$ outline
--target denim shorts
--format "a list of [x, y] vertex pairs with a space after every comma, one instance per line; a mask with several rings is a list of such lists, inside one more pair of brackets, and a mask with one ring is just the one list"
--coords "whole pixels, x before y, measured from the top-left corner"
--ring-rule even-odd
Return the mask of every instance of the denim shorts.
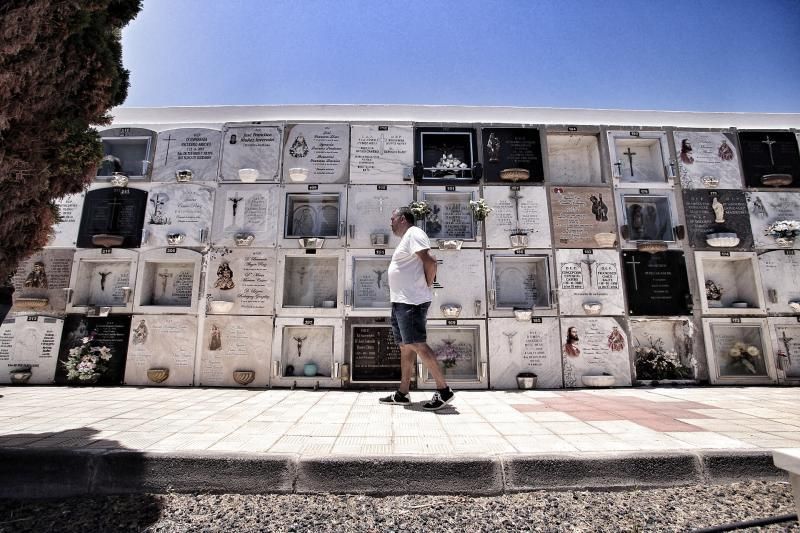
[[431, 302], [427, 302], [417, 305], [392, 302], [391, 322], [395, 341], [399, 344], [412, 344], [426, 342], [426, 316]]

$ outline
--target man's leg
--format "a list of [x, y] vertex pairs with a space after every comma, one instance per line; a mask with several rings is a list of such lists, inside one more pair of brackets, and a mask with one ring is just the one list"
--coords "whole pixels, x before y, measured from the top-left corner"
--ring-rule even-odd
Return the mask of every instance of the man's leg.
[[415, 370], [416, 354], [411, 345], [405, 344], [401, 344], [399, 345], [401, 356], [401, 382], [398, 390], [404, 394], [408, 394], [410, 389], [410, 382]]
[[437, 389], [443, 389], [448, 387], [445, 377], [436, 360], [435, 355], [425, 341], [411, 345], [422, 360], [423, 363], [435, 380]]

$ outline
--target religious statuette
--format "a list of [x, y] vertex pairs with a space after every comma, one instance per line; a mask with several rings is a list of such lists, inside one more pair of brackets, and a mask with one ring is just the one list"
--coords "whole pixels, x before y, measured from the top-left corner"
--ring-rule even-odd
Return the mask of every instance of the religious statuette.
[[221, 335], [221, 331], [217, 325], [213, 324], [211, 327], [211, 336], [209, 344], [209, 350], [213, 351], [218, 350], [222, 347]]
[[489, 162], [498, 162], [500, 154], [500, 142], [495, 133], [490, 133], [487, 145], [489, 157]]
[[147, 339], [148, 335], [148, 330], [146, 322], [143, 318], [138, 325], [134, 330], [132, 336], [133, 344], [140, 345], [145, 343]]
[[222, 262], [217, 270], [217, 279], [215, 282], [214, 287], [222, 290], [228, 290], [235, 287], [235, 283], [233, 279], [233, 272], [228, 262]]
[[715, 223], [725, 223], [724, 216], [724, 205], [714, 196], [711, 206], [714, 212], [715, 216]]

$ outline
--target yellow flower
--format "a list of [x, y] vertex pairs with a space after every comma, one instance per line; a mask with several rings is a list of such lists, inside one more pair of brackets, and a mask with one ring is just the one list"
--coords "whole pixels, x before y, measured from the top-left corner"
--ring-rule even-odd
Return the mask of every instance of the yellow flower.
[[746, 349], [747, 353], [751, 356], [756, 357], [760, 355], [760, 350], [756, 347], [751, 345]]
[[729, 355], [734, 358], [738, 358], [742, 356], [742, 352], [739, 348], [735, 347], [734, 347], [729, 350]]

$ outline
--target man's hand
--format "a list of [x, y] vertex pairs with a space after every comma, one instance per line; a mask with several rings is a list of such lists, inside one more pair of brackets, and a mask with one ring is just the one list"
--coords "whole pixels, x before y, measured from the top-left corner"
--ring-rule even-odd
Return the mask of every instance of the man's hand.
[[437, 271], [437, 262], [435, 258], [429, 254], [429, 249], [416, 252], [422, 262], [426, 281], [428, 287], [432, 287]]

